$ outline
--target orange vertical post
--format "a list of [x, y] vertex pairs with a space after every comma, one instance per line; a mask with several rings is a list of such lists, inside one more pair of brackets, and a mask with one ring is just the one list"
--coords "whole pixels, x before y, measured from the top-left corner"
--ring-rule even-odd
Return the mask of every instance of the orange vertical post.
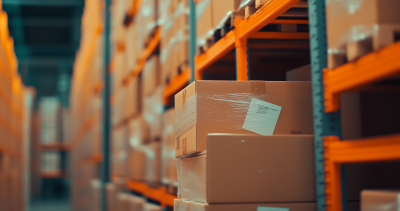
[[324, 144], [325, 172], [326, 206], [326, 211], [342, 211], [342, 193], [341, 186], [342, 188], [341, 181], [341, 163], [338, 163], [331, 159], [329, 146], [331, 142], [341, 141], [337, 136], [331, 136], [327, 137], [324, 137]]
[[[248, 79], [248, 53], [247, 55], [248, 50], [247, 41], [247, 37], [241, 38], [238, 36], [235, 37], [236, 57], [236, 62], [237, 80], [240, 81], [247, 81]], [[237, 27], [241, 24], [243, 20], [237, 19], [236, 18], [234, 23], [235, 27]]]

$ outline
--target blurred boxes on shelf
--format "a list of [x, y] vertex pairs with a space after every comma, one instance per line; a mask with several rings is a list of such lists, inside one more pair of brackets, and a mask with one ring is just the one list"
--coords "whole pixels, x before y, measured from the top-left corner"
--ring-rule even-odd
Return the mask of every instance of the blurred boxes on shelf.
[[176, 115], [175, 136], [176, 148], [175, 146], [176, 157], [206, 150], [206, 137], [208, 133], [223, 133], [258, 134], [264, 135], [281, 134], [313, 134], [312, 96], [311, 87], [311, 82], [287, 82], [283, 81], [279, 82], [245, 81], [196, 81], [175, 95], [175, 109]]
[[62, 169], [60, 169], [61, 163], [60, 153], [57, 151], [45, 151], [42, 153], [41, 162], [41, 166], [42, 172], [47, 172], [51, 173], [58, 172]]
[[230, 16], [233, 12], [238, 10], [241, 2], [241, 0], [211, 0], [213, 5], [212, 6], [212, 14], [213, 22], [216, 28], [222, 28], [227, 20], [231, 18]]
[[112, 156], [111, 160], [112, 160], [111, 164], [112, 170], [112, 174], [116, 176], [122, 176], [122, 177], [126, 175], [126, 169], [128, 154], [127, 145], [128, 147], [128, 137], [127, 130], [124, 126], [120, 128], [115, 128], [112, 133], [113, 136], [112, 141]]
[[363, 190], [361, 193], [361, 211], [398, 211], [400, 207], [400, 191], [398, 190]]
[[142, 82], [143, 80], [142, 87], [142, 96], [145, 97], [154, 93], [157, 88], [160, 84], [160, 61], [158, 56], [157, 55], [153, 55], [147, 61], [143, 69], [142, 74]]
[[396, 8], [400, 7], [400, 2], [396, 0], [387, 0], [383, 1], [377, 0], [362, 0], [355, 2], [351, 1], [331, 0], [326, 0], [326, 11], [328, 42], [328, 68], [333, 69], [349, 61], [354, 61], [358, 58], [374, 50], [379, 50], [379, 49], [395, 42], [395, 34], [400, 33], [400, 15]]
[[178, 166], [179, 190], [178, 196], [180, 199], [205, 203], [257, 203], [312, 202], [316, 201], [314, 175], [314, 135], [280, 135], [270, 136], [227, 134], [209, 134], [207, 138], [207, 152], [195, 156], [179, 159]]
[[149, 203], [146, 203], [144, 207], [143, 211], [162, 211], [163, 209], [161, 206]]
[[123, 99], [125, 100], [123, 104], [123, 114], [122, 119], [125, 120], [134, 116], [138, 115], [141, 111], [141, 102], [140, 104], [141, 99], [140, 84], [139, 77], [130, 77], [129, 81], [128, 81], [126, 86], [123, 88], [126, 89], [126, 97]]
[[199, 0], [197, 1], [196, 10], [196, 17], [197, 15], [196, 22], [197, 44], [198, 47], [202, 46], [206, 44], [208, 38], [212, 37], [213, 33], [214, 33], [215, 25], [213, 18], [213, 5], [212, 0]]
[[41, 118], [41, 142], [44, 143], [54, 143], [60, 141], [61, 129], [61, 107], [57, 97], [45, 97], [40, 100], [39, 110]]
[[146, 182], [149, 187], [158, 188], [159, 188], [161, 181], [161, 146], [160, 142], [152, 142], [145, 146], [144, 146], [146, 153], [146, 174], [145, 178]]
[[149, 127], [150, 137], [150, 139], [155, 141], [160, 139], [161, 137], [162, 115], [164, 108], [163, 100], [164, 94], [164, 87], [162, 86], [158, 86], [151, 95], [146, 96], [143, 101], [143, 117], [146, 123]]
[[161, 83], [166, 84], [174, 78], [188, 67], [189, 52], [188, 37], [188, 6], [187, 1], [182, 0], [176, 1], [178, 0], [171, 1], [165, 0], [159, 3], [163, 6], [164, 11], [160, 11], [160, 17], [159, 21], [161, 25], [160, 57], [161, 67]]
[[148, 43], [150, 39], [150, 38], [154, 36], [155, 30], [158, 25], [158, 4], [159, 0], [142, 0], [139, 7], [138, 12], [136, 17], [137, 19], [136, 24], [140, 24], [140, 28], [143, 39], [143, 42], [140, 44], [144, 47], [146, 47], [146, 43]]
[[174, 203], [174, 210], [177, 211], [242, 211], [246, 210], [263, 211], [289, 211], [287, 210], [294, 211], [316, 211], [316, 203], [261, 203], [241, 204], [237, 203], [227, 204], [210, 204], [198, 203], [190, 201], [186, 201], [177, 199], [175, 199]]
[[174, 133], [175, 129], [174, 127], [175, 123], [175, 111], [173, 108], [166, 111], [163, 115], [163, 119], [162, 140], [161, 139], [162, 146], [161, 148], [162, 152], [161, 154], [162, 158], [162, 162], [161, 166], [162, 166], [161, 180], [162, 184], [170, 186], [177, 187], [178, 182], [177, 177], [177, 171], [175, 153], [175, 137]]
[[142, 197], [138, 197], [133, 195], [130, 195], [129, 199], [130, 205], [130, 210], [139, 210], [137, 211], [143, 210], [146, 202], [146, 199]]

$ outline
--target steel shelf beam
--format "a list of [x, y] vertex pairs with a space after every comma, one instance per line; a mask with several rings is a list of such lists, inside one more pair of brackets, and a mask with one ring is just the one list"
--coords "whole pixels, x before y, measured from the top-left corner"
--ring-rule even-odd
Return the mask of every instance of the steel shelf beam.
[[322, 70], [327, 67], [327, 41], [326, 26], [325, 5], [325, 1], [317, 0], [308, 0], [309, 14], [310, 49], [311, 63], [311, 69], [312, 85], [313, 99], [314, 133], [315, 161], [317, 210], [318, 211], [326, 211], [326, 198], [330, 198], [330, 194], [325, 192], [326, 191], [325, 184], [325, 171], [323, 137], [332, 135], [341, 136], [341, 126], [340, 113], [338, 112], [327, 114], [324, 110], [324, 90], [322, 74]]
[[143, 52], [137, 64], [132, 72], [132, 74], [134, 77], [138, 76], [143, 69], [145, 64], [147, 60], [155, 51], [159, 45], [161, 37], [161, 29], [159, 26], [154, 36], [149, 43], [147, 47]]
[[378, 51], [370, 53], [357, 60], [356, 62], [346, 64], [332, 70], [326, 69], [324, 71], [325, 99], [325, 112], [336, 112], [339, 108], [340, 92], [355, 90], [363, 86], [371, 84], [400, 73], [400, 42], [397, 42]]
[[345, 206], [343, 205], [342, 201], [344, 189], [342, 189], [342, 174], [341, 165], [348, 163], [359, 163], [383, 161], [391, 161], [400, 160], [400, 134], [395, 135], [370, 138], [358, 140], [346, 141], [340, 141], [339, 137], [333, 136], [324, 137], [325, 158], [326, 166], [325, 164], [326, 180], [327, 185], [326, 192], [331, 196], [326, 198], [327, 208], [331, 211], [342, 211]]

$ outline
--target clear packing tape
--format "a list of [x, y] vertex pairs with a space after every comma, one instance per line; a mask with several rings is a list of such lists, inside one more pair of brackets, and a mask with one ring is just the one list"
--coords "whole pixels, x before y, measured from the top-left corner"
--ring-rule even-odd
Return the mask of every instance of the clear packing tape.
[[[266, 94], [262, 87], [257, 87], [250, 93], [226, 93], [222, 94], [196, 93], [184, 102], [182, 106], [176, 109], [175, 118], [175, 138], [179, 137], [193, 127], [205, 125], [216, 129], [215, 133], [222, 132], [217, 130], [218, 128], [229, 129], [242, 129], [252, 100], [254, 98], [282, 106], [282, 111], [279, 117], [277, 126], [275, 129], [275, 134], [289, 134], [294, 133], [293, 131], [297, 131], [302, 134], [314, 134], [309, 124], [301, 124], [301, 122], [307, 123], [311, 122], [312, 114], [311, 98], [308, 103], [306, 99], [302, 99], [306, 97], [302, 95], [287, 94], [280, 92], [273, 94]], [[279, 119], [288, 119], [293, 120], [293, 123], [287, 121], [283, 122], [290, 125], [287, 127], [279, 126]], [[257, 123], [259, 120], [253, 118], [251, 122]], [[292, 130], [292, 132], [287, 132], [289, 126]]]

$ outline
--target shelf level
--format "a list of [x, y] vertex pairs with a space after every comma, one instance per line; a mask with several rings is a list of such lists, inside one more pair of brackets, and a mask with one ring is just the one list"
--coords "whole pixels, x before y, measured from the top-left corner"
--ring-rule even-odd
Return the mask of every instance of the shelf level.
[[336, 112], [339, 108], [340, 92], [355, 90], [364, 86], [369, 85], [384, 79], [400, 73], [400, 42], [397, 42], [378, 51], [370, 53], [362, 57], [355, 62], [348, 63], [332, 70], [325, 69], [323, 72], [323, 76], [325, 91], [325, 112]]
[[161, 37], [161, 29], [159, 26], [156, 31], [156, 32], [146, 48], [142, 53], [142, 54], [138, 62], [132, 72], [133, 77], [134, 76], [138, 76], [142, 70], [147, 60], [155, 51], [159, 45]]
[[324, 151], [326, 186], [326, 202], [328, 210], [333, 211], [342, 211], [342, 201], [341, 164], [386, 161], [400, 160], [400, 134], [388, 136], [369, 138], [359, 140], [345, 141], [340, 141], [337, 136], [324, 137]]
[[41, 147], [43, 151], [44, 150], [59, 151], [68, 151], [70, 150], [70, 146], [69, 144], [60, 142], [61, 143], [54, 142], [56, 143], [42, 143]]
[[173, 195], [167, 193], [165, 188], [163, 187], [156, 189], [148, 187], [145, 183], [137, 182], [130, 180], [128, 180], [128, 189], [140, 193], [144, 196], [153, 200], [160, 202], [161, 206], [165, 207], [168, 206], [174, 206], [174, 199], [177, 199], [177, 197]]
[[52, 179], [57, 179], [64, 178], [66, 177], [66, 173], [65, 170], [60, 170], [58, 171], [42, 171], [41, 176], [43, 177], [41, 178]]
[[235, 48], [235, 30], [232, 30], [229, 32], [222, 38], [213, 45], [204, 53], [195, 57], [195, 78], [196, 80], [200, 80], [202, 79], [202, 75], [206, 68], [207, 68], [217, 61], [229, 52]]
[[179, 75], [170, 81], [172, 82], [165, 87], [164, 94], [164, 103], [165, 105], [168, 104], [169, 98], [173, 95], [178, 92], [183, 88], [185, 87], [185, 85], [189, 83], [190, 75], [190, 70], [188, 69], [184, 71]]

